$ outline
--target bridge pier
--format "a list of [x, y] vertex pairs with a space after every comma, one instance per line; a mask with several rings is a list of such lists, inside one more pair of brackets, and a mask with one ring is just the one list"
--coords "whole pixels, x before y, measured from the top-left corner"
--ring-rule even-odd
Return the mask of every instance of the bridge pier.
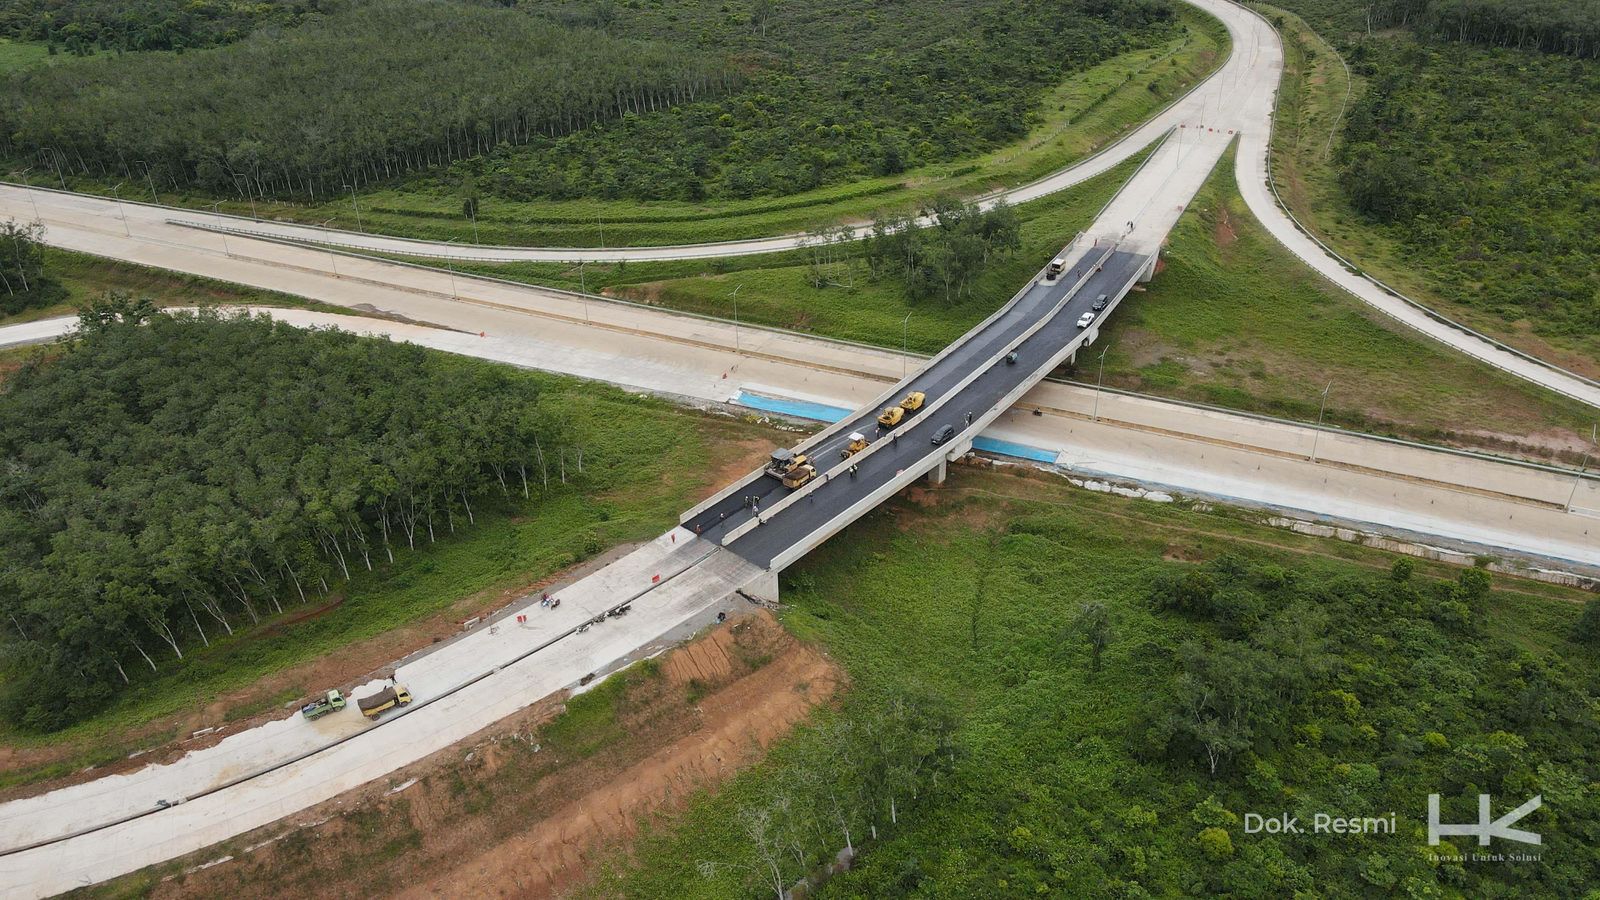
[[937, 485], [942, 484], [946, 481], [948, 461], [946, 457], [941, 457], [937, 465], [927, 473], [927, 477], [930, 484]]

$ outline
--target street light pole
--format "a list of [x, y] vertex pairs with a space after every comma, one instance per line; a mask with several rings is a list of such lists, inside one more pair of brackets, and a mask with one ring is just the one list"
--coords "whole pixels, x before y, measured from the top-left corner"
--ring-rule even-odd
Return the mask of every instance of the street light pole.
[[25, 176], [34, 168], [30, 166], [18, 173], [18, 178], [22, 181], [35, 213], [35, 222], [42, 222], [42, 217], [37, 206], [37, 201], [30, 182], [26, 180]]
[[1099, 356], [1099, 372], [1093, 406], [1092, 417], [1092, 421], [1098, 421], [1098, 405], [1101, 393], [1103, 382], [1104, 359], [1111, 346], [1108, 343]]
[[[1582, 460], [1567, 502], [1565, 506], [1565, 511], [1571, 513], [1577, 489], [1581, 483], [1588, 460], [1592, 454], [1592, 450], [1586, 451]], [[1600, 423], [1592, 426], [1591, 439], [1592, 447], [1600, 446]]]
[[[333, 275], [336, 279], [340, 277], [337, 271], [336, 256], [335, 252], [331, 244], [328, 247]], [[331, 217], [320, 224], [320, 228], [326, 228], [333, 221], [333, 217]]]
[[1317, 459], [1317, 448], [1320, 437], [1327, 398], [1332, 386], [1331, 379], [1321, 393], [1321, 402], [1319, 408], [1319, 413], [1316, 430], [1314, 432], [1313, 446], [1311, 451], [1310, 460], [1315, 463]]
[[[452, 259], [449, 255], [445, 256], [447, 271], [450, 277], [451, 291], [453, 299], [459, 300], [460, 298], [453, 269]], [[454, 239], [449, 239], [447, 243], [454, 245]]]
[[350, 191], [353, 210], [357, 220], [358, 231], [364, 232], [357, 203], [354, 189], [352, 185], [347, 183], [342, 186]]
[[589, 309], [587, 301], [588, 295], [586, 287], [585, 268], [586, 260], [580, 259], [580, 295], [583, 306], [585, 321], [587, 325], [591, 322]]
[[227, 242], [226, 227], [221, 219], [219, 207], [220, 207], [220, 201], [213, 204], [213, 212], [218, 222], [219, 230], [222, 239], [225, 255], [231, 258], [231, 251]]
[[913, 313], [908, 312], [902, 323], [902, 381], [907, 377], [908, 353], [908, 331], [909, 319]]
[[738, 356], [740, 352], [740, 345], [739, 322], [737, 302], [737, 295], [744, 285], [741, 283], [732, 291], [732, 298], [735, 332], [735, 351]]
[[144, 168], [147, 179], [147, 183], [152, 193], [152, 202], [159, 205], [159, 198], [153, 183], [150, 164], [147, 161], [141, 160], [134, 161], [141, 164]]
[[131, 237], [131, 232], [128, 225], [125, 212], [120, 200], [119, 191], [125, 182], [120, 182], [111, 188], [125, 232], [125, 237]]

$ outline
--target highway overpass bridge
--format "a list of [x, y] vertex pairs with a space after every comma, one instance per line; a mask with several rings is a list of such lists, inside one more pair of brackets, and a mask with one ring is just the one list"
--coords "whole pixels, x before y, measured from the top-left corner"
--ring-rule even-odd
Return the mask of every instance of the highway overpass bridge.
[[[1101, 325], [1135, 283], [1153, 276], [1156, 255], [1121, 248], [1115, 241], [1083, 239], [1064, 250], [1065, 270], [1057, 279], [1040, 272], [1001, 308], [921, 368], [883, 393], [876, 401], [795, 447], [817, 466], [817, 478], [791, 491], [764, 470], [756, 470], [681, 516], [682, 525], [774, 575], [923, 474], [942, 482], [946, 464], [970, 451], [973, 438], [1055, 368], [1074, 359], [1079, 349], [1096, 341]], [[879, 412], [912, 391], [926, 394], [925, 405], [892, 430], [876, 424]], [[845, 459], [841, 452], [851, 432], [860, 432], [871, 441], [867, 448]], [[932, 436], [948, 425], [955, 435], [935, 446]], [[1087, 327], [1078, 327], [1080, 316], [1094, 315]], [[775, 577], [766, 590], [775, 598]], [[1092, 309], [1103, 296], [1104, 308]]]

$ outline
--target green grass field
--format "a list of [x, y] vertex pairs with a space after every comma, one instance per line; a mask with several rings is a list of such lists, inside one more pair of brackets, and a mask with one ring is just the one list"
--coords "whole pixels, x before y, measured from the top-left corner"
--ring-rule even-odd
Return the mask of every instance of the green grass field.
[[15, 41], [8, 39], [0, 39], [0, 74], [12, 72], [50, 63], [62, 57], [50, 55], [45, 44]]
[[[1441, 625], [1433, 598], [1447, 594], [1460, 571], [1420, 562], [1407, 587], [1392, 587], [1389, 554], [1257, 526], [1248, 513], [1134, 501], [1072, 489], [1053, 479], [961, 472], [929, 501], [900, 499], [873, 513], [784, 574], [784, 623], [798, 635], [821, 645], [848, 669], [856, 705], [840, 714], [871, 728], [873, 698], [909, 691], [941, 698], [958, 722], [953, 770], [924, 796], [905, 800], [893, 825], [887, 808], [857, 810], [858, 865], [814, 896], [1311, 896], [1374, 895], [1373, 884], [1407, 884], [1424, 893], [1435, 878], [1468, 896], [1511, 896], [1581, 884], [1594, 860], [1581, 846], [1593, 807], [1578, 798], [1595, 750], [1571, 738], [1593, 728], [1574, 704], [1593, 697], [1596, 649], [1566, 640], [1585, 594], [1501, 580], [1469, 625]], [[765, 868], [741, 816], [774, 796], [788, 796], [793, 840], [816, 862], [843, 845], [826, 788], [790, 780], [791, 761], [811, 737], [804, 731], [774, 750], [767, 763], [654, 829], [605, 865], [586, 896], [756, 897]], [[1174, 686], [1181, 644], [1225, 640], [1340, 654], [1330, 670], [1272, 704], [1282, 724], [1259, 730], [1247, 750], [1212, 777], [1203, 756], [1179, 744], [1167, 752], [1149, 735]], [[1512, 886], [1516, 867], [1490, 865], [1433, 871], [1416, 836], [1428, 789], [1464, 794], [1504, 778], [1561, 789], [1568, 817], [1535, 825], [1575, 855], [1525, 874], [1535, 882]], [[1279, 810], [1397, 811], [1402, 833], [1333, 845], [1321, 836], [1275, 837], [1243, 833], [1240, 813]], [[1152, 585], [1196, 571], [1201, 560], [1236, 605], [1233, 613], [1188, 614], [1152, 606]], [[1287, 639], [1264, 624], [1290, 596], [1315, 597], [1328, 632]], [[1099, 672], [1075, 619], [1088, 601], [1106, 605], [1112, 624]], [[1523, 716], [1511, 700], [1523, 677], [1537, 678], [1562, 711], [1546, 718]], [[1429, 680], [1455, 660], [1491, 668], [1466, 682]], [[1203, 845], [1199, 832], [1220, 825], [1231, 834], [1226, 850]], [[1521, 749], [1502, 766], [1478, 756], [1501, 742]], [[869, 820], [882, 830], [876, 842], [865, 836]]]
[[[1213, 70], [1227, 55], [1227, 36], [1220, 23], [1182, 6], [1183, 34], [1165, 45], [1120, 56], [1074, 77], [1049, 93], [1041, 106], [1041, 121], [1024, 140], [976, 158], [921, 168], [894, 176], [831, 186], [784, 197], [709, 203], [582, 200], [513, 202], [487, 199], [478, 214], [476, 228], [462, 213], [459, 196], [395, 188], [341, 197], [320, 205], [224, 202], [224, 211], [422, 238], [513, 245], [600, 246], [694, 243], [790, 233], [837, 222], [866, 220], [876, 211], [910, 209], [941, 193], [973, 195], [1030, 182], [1095, 151], [1140, 122]], [[161, 203], [209, 207], [210, 199], [160, 193]], [[86, 181], [73, 189], [93, 191], [98, 188]]]
[[[549, 576], [617, 544], [649, 538], [671, 526], [727, 455], [739, 452], [737, 442], [762, 437], [768, 432], [742, 421], [710, 416], [591, 382], [517, 370], [512, 377], [534, 379], [541, 384], [542, 400], [573, 429], [572, 444], [583, 447], [586, 476], [578, 478], [573, 457], [566, 462], [573, 484], [562, 486], [552, 473], [549, 492], [530, 501], [483, 498], [476, 525], [450, 535], [442, 530], [438, 544], [398, 553], [395, 563], [360, 572], [337, 592], [343, 600], [320, 614], [284, 627], [269, 618], [226, 639], [214, 634], [210, 648], [194, 648], [182, 662], [166, 660], [159, 674], [144, 678], [130, 667], [136, 683], [107, 710], [80, 724], [49, 735], [0, 734], [0, 742], [18, 747], [70, 744], [78, 753], [71, 759], [44, 769], [10, 771], [0, 778], [0, 786], [45, 778], [127, 754], [129, 736], [148, 722], [210, 705], [218, 696], [246, 687], [265, 676], [424, 617], [477, 593], [524, 584]], [[231, 721], [330, 686], [298, 684], [292, 696], [257, 698], [254, 704], [228, 710]], [[285, 618], [306, 612], [305, 607], [286, 607]], [[161, 741], [146, 734], [132, 746]]]

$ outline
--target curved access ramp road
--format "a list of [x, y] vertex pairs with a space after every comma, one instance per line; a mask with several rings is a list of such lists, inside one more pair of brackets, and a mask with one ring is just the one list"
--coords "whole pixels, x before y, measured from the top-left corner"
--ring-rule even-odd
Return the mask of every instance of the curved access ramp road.
[[[47, 204], [69, 203], [80, 212], [94, 210], [114, 221], [123, 215], [141, 219], [159, 217], [173, 223], [211, 231], [324, 245], [358, 251], [444, 259], [482, 261], [607, 262], [709, 258], [782, 252], [800, 247], [806, 235], [796, 234], [720, 242], [665, 246], [600, 248], [522, 247], [474, 245], [414, 239], [208, 213], [123, 200], [119, 209], [113, 199], [33, 188], [42, 212]], [[1195, 88], [1098, 153], [1026, 185], [991, 195], [980, 201], [989, 206], [1002, 199], [1013, 204], [1027, 202], [1073, 186], [1108, 171], [1140, 152], [1182, 122], [1200, 120], [1206, 113], [1228, 108], [1228, 96], [1259, 75], [1251, 71], [1252, 55], [1238, 52], [1240, 37], [1248, 38], [1251, 15], [1227, 0], [1183, 0], [1224, 21], [1236, 45], [1228, 60]], [[21, 185], [0, 185], [0, 194], [25, 191]], [[1274, 84], [1278, 74], [1273, 70], [1269, 76]]]

